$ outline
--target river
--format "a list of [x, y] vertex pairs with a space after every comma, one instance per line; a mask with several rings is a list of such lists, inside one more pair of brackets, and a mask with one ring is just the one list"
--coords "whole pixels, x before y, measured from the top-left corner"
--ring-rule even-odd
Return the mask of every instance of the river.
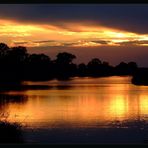
[[25, 85], [32, 85], [49, 86], [43, 89], [38, 88], [38, 89], [15, 90], [4, 91], [0, 92], [0, 97], [2, 101], [0, 102], [1, 116], [1, 120], [6, 120], [10, 122], [17, 122], [21, 124], [25, 143], [71, 143], [75, 144], [80, 143], [90, 144], [101, 143], [143, 143], [148, 140], [148, 86], [138, 86], [131, 84], [131, 77], [127, 76], [122, 77], [116, 76], [111, 77], [95, 78], [86, 77], [82, 78], [76, 77], [69, 80], [62, 81], [54, 80], [43, 82], [24, 82]]

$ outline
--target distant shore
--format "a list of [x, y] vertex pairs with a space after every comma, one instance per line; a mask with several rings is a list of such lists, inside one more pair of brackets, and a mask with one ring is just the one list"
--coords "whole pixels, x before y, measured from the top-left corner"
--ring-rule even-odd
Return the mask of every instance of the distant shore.
[[133, 75], [132, 82], [133, 84], [138, 85], [148, 85], [148, 68], [141, 68], [137, 69], [137, 72]]

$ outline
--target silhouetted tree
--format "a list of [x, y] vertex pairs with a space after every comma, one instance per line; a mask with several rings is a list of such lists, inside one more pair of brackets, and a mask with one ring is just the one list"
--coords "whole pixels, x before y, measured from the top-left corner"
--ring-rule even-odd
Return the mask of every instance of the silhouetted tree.
[[120, 64], [115, 67], [115, 71], [116, 75], [128, 75], [128, 64], [124, 62], [121, 62]]
[[136, 68], [138, 69], [134, 72], [132, 80], [132, 83], [136, 85], [148, 85], [148, 68]]
[[96, 58], [93, 59], [89, 62], [87, 66], [88, 70], [88, 74], [91, 76], [99, 76], [100, 75], [100, 71], [101, 65], [102, 63], [100, 59]]
[[63, 53], [59, 53], [56, 57], [58, 58], [53, 62], [55, 63], [55, 67], [54, 72], [56, 76], [60, 79], [65, 79], [75, 75], [76, 69], [77, 69], [76, 65], [71, 62], [76, 58], [76, 56], [70, 53], [64, 52]]
[[129, 62], [128, 64], [129, 74], [133, 75], [136, 71], [137, 71], [138, 67], [136, 63], [137, 62]]
[[101, 75], [104, 76], [108, 76], [113, 75], [113, 66], [110, 66], [108, 62], [104, 61], [103, 61], [101, 65], [101, 69], [100, 67], [101, 71]]
[[18, 46], [19, 47], [14, 47], [10, 48], [10, 49], [7, 54], [6, 59], [6, 65], [9, 66], [9, 73], [10, 71], [9, 75], [11, 72], [11, 76], [8, 77], [13, 77], [15, 80], [20, 79], [20, 80], [24, 78], [23, 77], [25, 70], [24, 72], [25, 68], [24, 70], [25, 66], [24, 68], [25, 65], [24, 64], [27, 57], [28, 56], [26, 47]]
[[129, 62], [128, 64], [124, 62], [121, 62], [120, 64], [115, 67], [116, 73], [118, 75], [133, 75], [133, 74], [137, 69], [138, 67], [136, 63], [134, 62]]
[[63, 53], [59, 53], [56, 57], [57, 57], [56, 62], [58, 64], [71, 64], [74, 58], [75, 60], [76, 56], [70, 53], [64, 52]]
[[0, 43], [0, 58], [4, 57], [7, 53], [9, 51], [9, 47], [4, 43]]
[[21, 80], [23, 77], [24, 61], [27, 55], [27, 51], [25, 47], [21, 47], [21, 46], [10, 48], [6, 45], [1, 43], [1, 66], [0, 64], [1, 68], [1, 75], [0, 80], [4, 81], [8, 80], [6, 81], [15, 80], [13, 81]]
[[82, 63], [78, 65], [78, 76], [87, 76], [88, 71], [87, 70], [87, 66], [83, 63]]
[[6, 72], [7, 74], [6, 70], [8, 67], [6, 69], [6, 64], [5, 66], [6, 60], [6, 56], [9, 50], [9, 47], [4, 43], [0, 43], [0, 63], [1, 75], [0, 79], [4, 79], [5, 75]]
[[50, 78], [51, 74], [50, 72], [51, 68], [51, 61], [49, 57], [47, 55], [43, 54], [32, 54], [30, 55], [29, 55], [26, 61], [26, 70], [27, 74], [26, 75], [27, 79], [29, 79], [38, 80], [38, 79], [42, 80]]

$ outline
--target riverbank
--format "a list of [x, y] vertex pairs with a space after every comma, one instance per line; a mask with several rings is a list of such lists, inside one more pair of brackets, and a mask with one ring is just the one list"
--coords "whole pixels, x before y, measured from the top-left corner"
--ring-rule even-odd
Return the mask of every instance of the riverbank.
[[133, 74], [132, 82], [133, 84], [138, 85], [148, 85], [148, 68], [138, 68], [134, 75]]
[[0, 143], [7, 143], [5, 144], [10, 143], [21, 143], [23, 142], [21, 130], [21, 126], [17, 123], [10, 123], [6, 121], [0, 121]]

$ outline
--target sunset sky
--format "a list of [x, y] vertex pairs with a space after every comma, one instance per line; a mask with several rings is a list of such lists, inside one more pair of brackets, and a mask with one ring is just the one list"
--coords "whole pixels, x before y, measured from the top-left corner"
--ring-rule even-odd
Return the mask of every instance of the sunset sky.
[[137, 62], [139, 66], [148, 66], [148, 5], [146, 4], [103, 4], [0, 4], [0, 42], [6, 43], [10, 46], [26, 46], [29, 53], [44, 53], [49, 55], [53, 59], [57, 53], [65, 51], [75, 54], [77, 56], [77, 60], [73, 61], [76, 63], [84, 62], [86, 63], [94, 57], [99, 58], [104, 61], [109, 61], [111, 65], [115, 65], [122, 61], [128, 62], [133, 61]]

